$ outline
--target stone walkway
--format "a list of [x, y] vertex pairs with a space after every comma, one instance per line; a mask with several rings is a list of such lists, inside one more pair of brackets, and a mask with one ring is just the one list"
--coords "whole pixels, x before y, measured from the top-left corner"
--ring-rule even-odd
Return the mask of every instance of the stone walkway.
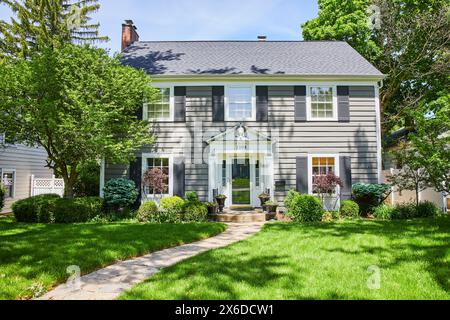
[[229, 224], [226, 231], [214, 237], [203, 240], [197, 242], [159, 251], [134, 259], [120, 262], [81, 277], [78, 282], [70, 284], [62, 284], [38, 299], [40, 300], [111, 300], [117, 298], [122, 292], [147, 279], [162, 269], [201, 253], [209, 250], [227, 246], [235, 242], [246, 239], [260, 230], [264, 223], [253, 223], [239, 224]]

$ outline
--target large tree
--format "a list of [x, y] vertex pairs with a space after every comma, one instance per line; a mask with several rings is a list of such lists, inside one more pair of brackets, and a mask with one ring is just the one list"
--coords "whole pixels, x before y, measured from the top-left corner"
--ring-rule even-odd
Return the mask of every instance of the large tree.
[[425, 169], [433, 186], [437, 191], [441, 191], [450, 194], [450, 93], [447, 91], [435, 100], [429, 103], [422, 103], [418, 109], [409, 111], [415, 120], [415, 130], [409, 137], [416, 154], [416, 161], [420, 167]]
[[122, 65], [118, 57], [110, 58], [105, 50], [93, 48], [89, 46], [65, 45], [57, 49], [48, 48], [39, 53], [33, 53], [29, 59], [14, 59], [0, 64], [0, 132], [5, 132], [10, 141], [44, 147], [48, 154], [48, 167], [64, 179], [66, 188], [65, 193], [66, 197], [72, 197], [78, 174], [76, 166], [86, 161], [104, 158], [113, 162], [124, 162], [134, 158], [135, 152], [143, 145], [152, 143], [153, 139], [149, 132], [149, 124], [138, 119], [137, 115], [144, 99], [153, 99], [154, 91], [150, 86], [150, 78], [142, 71]]
[[[450, 71], [449, 51], [450, 35], [449, 2], [444, 0], [319, 0], [319, 16], [309, 21], [303, 25], [303, 35], [306, 40], [343, 40], [347, 41], [385, 74], [387, 75], [381, 93], [383, 128], [385, 133], [402, 127], [406, 127], [405, 133], [413, 131], [415, 122], [408, 111], [419, 107], [422, 103], [436, 100], [444, 89], [448, 91], [449, 81], [447, 76]], [[373, 20], [378, 20], [378, 23], [372, 24]], [[375, 6], [376, 10], [370, 10]]]
[[99, 23], [92, 23], [90, 15], [98, 10], [100, 6], [97, 0], [0, 0], [0, 4], [7, 5], [11, 10], [13, 14], [10, 22], [0, 20], [0, 58], [11, 57], [22, 57], [26, 58], [30, 56], [33, 50], [46, 47], [56, 47], [68, 43], [80, 43], [100, 41], [105, 41], [109, 38], [99, 35]]

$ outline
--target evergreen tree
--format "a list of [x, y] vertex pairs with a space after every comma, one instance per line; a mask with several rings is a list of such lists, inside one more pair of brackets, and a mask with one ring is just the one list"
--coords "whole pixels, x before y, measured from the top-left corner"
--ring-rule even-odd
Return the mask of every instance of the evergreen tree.
[[100, 6], [97, 0], [0, 0], [0, 3], [7, 5], [13, 13], [10, 23], [0, 19], [0, 58], [28, 58], [34, 50], [45, 47], [53, 48], [68, 43], [92, 43], [98, 41], [107, 41], [108, 38], [99, 35], [99, 24], [91, 23], [91, 19], [90, 15], [98, 10]]

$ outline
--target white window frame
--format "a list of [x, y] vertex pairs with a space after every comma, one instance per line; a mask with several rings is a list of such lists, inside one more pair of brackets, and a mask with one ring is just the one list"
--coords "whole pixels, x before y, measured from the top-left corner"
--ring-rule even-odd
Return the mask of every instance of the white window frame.
[[154, 88], [159, 89], [169, 89], [170, 93], [170, 103], [169, 107], [170, 115], [168, 118], [153, 119], [149, 119], [148, 115], [148, 111], [149, 103], [145, 102], [143, 105], [143, 120], [147, 121], [156, 122], [174, 122], [174, 108], [175, 102], [174, 91], [174, 87], [173, 85], [169, 86], [168, 84], [167, 86], [161, 85], [157, 85], [159, 86], [154, 86]]
[[[229, 84], [231, 85], [226, 85], [224, 86], [225, 94], [224, 98], [225, 112], [225, 121], [232, 122], [255, 121], [256, 121], [256, 85], [254, 84]], [[229, 96], [231, 88], [251, 88], [252, 92], [251, 102], [252, 106], [252, 117], [248, 118], [242, 118], [238, 119], [230, 118], [229, 114], [230, 96]]]
[[[306, 95], [307, 103], [307, 121], [338, 121], [338, 108], [337, 89], [337, 85], [326, 84], [322, 84], [318, 83], [319, 84], [311, 84], [307, 85], [307, 97]], [[333, 96], [333, 117], [323, 118], [317, 118], [312, 116], [312, 107], [311, 88], [315, 88], [313, 87], [330, 87], [332, 88]]]
[[6, 173], [12, 173], [13, 175], [13, 182], [12, 197], [5, 197], [5, 199], [14, 199], [16, 195], [16, 182], [17, 178], [16, 173], [16, 169], [6, 168], [0, 168], [0, 182], [3, 183], [3, 174]]
[[[328, 154], [324, 153], [322, 154], [309, 154], [308, 157], [308, 192], [310, 195], [314, 195], [313, 190], [313, 158], [334, 158], [335, 160], [335, 170], [334, 174], [339, 177], [340, 175], [340, 155], [338, 154]], [[335, 191], [339, 194], [339, 188]]]
[[145, 198], [143, 193], [142, 198], [145, 200], [155, 200], [159, 197], [163, 197], [162, 198], [166, 197], [173, 196], [173, 172], [174, 156], [173, 154], [157, 153], [145, 153], [143, 154], [142, 155], [142, 175], [146, 172], [147, 168], [148, 159], [161, 158], [168, 158], [169, 160], [169, 192], [168, 194], [156, 195], [151, 195], [145, 194]]

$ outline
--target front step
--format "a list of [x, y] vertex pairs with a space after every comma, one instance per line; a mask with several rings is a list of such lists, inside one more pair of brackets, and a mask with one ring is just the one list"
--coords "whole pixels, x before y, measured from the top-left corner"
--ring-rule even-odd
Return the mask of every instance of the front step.
[[275, 214], [257, 213], [225, 213], [223, 214], [216, 214], [211, 216], [211, 219], [218, 222], [243, 223], [260, 222], [265, 222], [275, 218]]

